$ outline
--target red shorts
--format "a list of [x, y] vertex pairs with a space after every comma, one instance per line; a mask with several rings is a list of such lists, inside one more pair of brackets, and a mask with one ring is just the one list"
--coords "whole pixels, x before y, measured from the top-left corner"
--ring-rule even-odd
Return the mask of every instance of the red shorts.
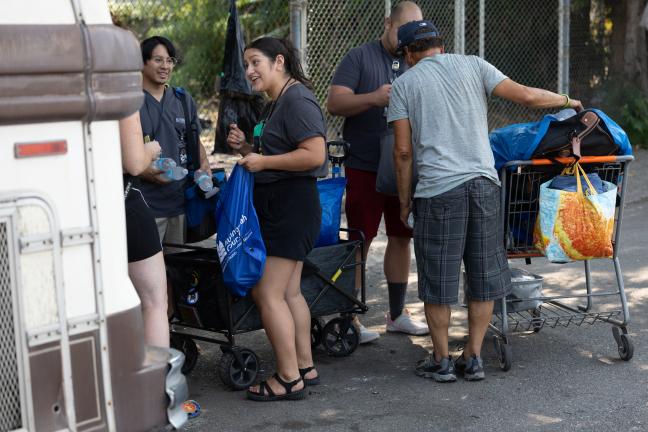
[[[387, 236], [407, 238], [412, 238], [413, 233], [411, 229], [404, 225], [400, 219], [400, 205], [398, 197], [386, 195], [376, 191], [376, 173], [346, 167], [345, 172], [347, 181], [345, 209], [348, 227], [361, 230], [367, 241], [376, 237], [382, 216], [384, 213]], [[351, 235], [352, 238], [358, 237]]]

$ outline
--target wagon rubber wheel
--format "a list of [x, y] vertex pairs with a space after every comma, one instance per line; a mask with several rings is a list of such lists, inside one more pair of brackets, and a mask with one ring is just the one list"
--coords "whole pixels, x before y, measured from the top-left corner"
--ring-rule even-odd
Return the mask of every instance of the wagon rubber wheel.
[[339, 317], [331, 320], [325, 325], [322, 331], [322, 344], [329, 355], [336, 357], [340, 357], [347, 356], [354, 352], [358, 346], [359, 342], [359, 334], [355, 326], [353, 325], [350, 317]]
[[621, 359], [625, 361], [629, 361], [633, 357], [634, 351], [634, 347], [632, 342], [629, 337], [625, 328], [613, 327], [612, 329], [614, 337], [618, 347], [618, 352]]
[[238, 350], [241, 359], [240, 363], [236, 358], [233, 352], [228, 350], [224, 351], [218, 365], [218, 372], [220, 380], [229, 388], [233, 390], [245, 390], [255, 382], [259, 369], [259, 362], [255, 353], [249, 349], [243, 348]]
[[311, 347], [314, 348], [318, 346], [322, 342], [323, 322], [321, 318], [311, 318]]
[[502, 338], [498, 336], [494, 336], [493, 339], [494, 346], [497, 357], [498, 357], [499, 365], [502, 371], [510, 371], [512, 364], [512, 351], [510, 345], [506, 342]]
[[183, 374], [187, 375], [194, 369], [197, 363], [199, 355], [198, 349], [196, 344], [191, 337], [172, 334], [170, 342], [171, 347], [183, 352], [185, 359], [181, 370]]

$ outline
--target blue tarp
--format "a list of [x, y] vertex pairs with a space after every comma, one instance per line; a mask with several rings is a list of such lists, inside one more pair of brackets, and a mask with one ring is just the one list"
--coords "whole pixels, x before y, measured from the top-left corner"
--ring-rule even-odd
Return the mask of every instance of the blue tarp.
[[[498, 171], [506, 162], [514, 160], [529, 160], [545, 135], [552, 122], [564, 120], [577, 114], [573, 109], [566, 109], [554, 114], [545, 115], [539, 122], [514, 124], [492, 131], [489, 137], [495, 161], [495, 167]], [[632, 155], [632, 148], [627, 135], [620, 126], [599, 109], [587, 109], [598, 114], [612, 136], [619, 148], [619, 155]]]

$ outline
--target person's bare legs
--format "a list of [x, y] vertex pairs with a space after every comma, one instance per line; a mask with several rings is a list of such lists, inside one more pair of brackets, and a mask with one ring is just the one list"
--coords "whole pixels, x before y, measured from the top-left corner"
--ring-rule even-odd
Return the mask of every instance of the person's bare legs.
[[433, 350], [437, 357], [436, 361], [449, 356], [448, 339], [448, 335], [451, 313], [450, 305], [440, 305], [425, 303], [424, 306], [425, 314], [433, 344]]
[[464, 349], [463, 354], [464, 358], [468, 358], [473, 354], [479, 357], [480, 355], [483, 340], [491, 320], [494, 305], [494, 301], [482, 301], [468, 300], [468, 313], [469, 337]]
[[383, 269], [387, 282], [407, 283], [409, 278], [411, 257], [410, 239], [402, 237], [389, 236], [388, 239], [384, 257]]
[[405, 299], [410, 269], [411, 254], [410, 239], [401, 237], [392, 236], [388, 236], [387, 244], [383, 262], [383, 269], [388, 286], [389, 308], [389, 318], [393, 320], [397, 319], [403, 312], [405, 304]]
[[169, 347], [169, 329], [167, 311], [168, 306], [166, 273], [162, 251], [148, 258], [128, 264], [129, 276], [141, 300], [144, 328], [145, 342], [149, 345], [164, 347]]
[[[251, 291], [252, 296], [260, 312], [263, 325], [274, 352], [277, 366], [277, 372], [282, 379], [288, 382], [294, 381], [300, 377], [298, 367], [295, 339], [295, 322], [287, 302], [286, 297], [289, 282], [297, 266], [296, 261], [278, 257], [268, 256], [266, 262], [262, 278], [256, 286]], [[276, 395], [286, 394], [286, 389], [273, 378], [266, 381]], [[294, 386], [293, 391], [301, 390], [304, 386], [303, 381]], [[249, 391], [259, 393], [259, 386], [252, 386]]]
[[[303, 262], [298, 262], [290, 278], [286, 295], [286, 300], [295, 324], [295, 339], [298, 367], [303, 368], [314, 366], [312, 355], [311, 338], [311, 317], [309, 308], [301, 292], [301, 275], [303, 266]], [[305, 378], [310, 379], [316, 378], [318, 374], [316, 370], [312, 370], [305, 375]]]
[[[388, 239], [384, 259], [383, 269], [387, 281], [392, 282], [407, 282], [409, 277], [411, 257], [410, 238], [405, 238], [390, 236]], [[373, 238], [369, 239], [365, 239], [364, 248], [361, 255], [359, 250], [356, 254], [356, 260], [359, 261], [361, 259], [366, 262], [368, 254]], [[361, 286], [361, 275], [360, 268], [358, 265], [356, 273], [356, 290], [359, 290]]]

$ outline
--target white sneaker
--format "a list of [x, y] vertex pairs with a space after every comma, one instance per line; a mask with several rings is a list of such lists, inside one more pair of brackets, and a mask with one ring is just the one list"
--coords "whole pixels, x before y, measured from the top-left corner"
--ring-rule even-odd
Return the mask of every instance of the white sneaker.
[[356, 323], [356, 327], [359, 333], [359, 344], [363, 344], [368, 343], [377, 339], [380, 337], [380, 333], [372, 331], [363, 326], [358, 320]]
[[402, 314], [395, 320], [392, 320], [388, 311], [385, 316], [386, 320], [386, 330], [389, 332], [399, 332], [417, 336], [429, 334], [429, 328], [425, 323], [412, 319], [412, 318], [408, 310], [404, 310]]

